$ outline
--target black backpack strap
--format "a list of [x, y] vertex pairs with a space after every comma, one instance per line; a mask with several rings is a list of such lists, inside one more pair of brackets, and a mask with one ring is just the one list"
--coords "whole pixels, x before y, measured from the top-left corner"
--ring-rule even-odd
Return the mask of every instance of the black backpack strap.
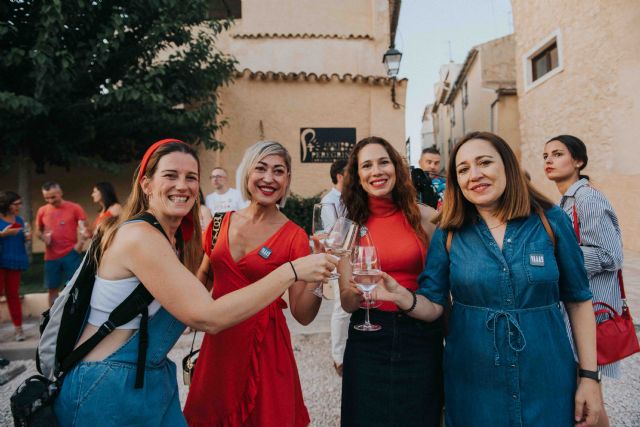
[[[135, 388], [142, 388], [144, 381], [144, 368], [148, 344], [148, 305], [155, 299], [141, 282], [129, 296], [118, 305], [110, 314], [108, 320], [101, 325], [95, 334], [73, 351], [61, 364], [61, 371], [57, 376], [59, 381], [74, 366], [88, 354], [108, 335], [116, 328], [129, 322], [140, 314], [141, 318], [139, 330], [139, 343]], [[131, 221], [142, 220], [152, 225], [157, 229], [168, 239], [168, 237], [155, 217], [149, 213], [145, 213], [132, 219]]]

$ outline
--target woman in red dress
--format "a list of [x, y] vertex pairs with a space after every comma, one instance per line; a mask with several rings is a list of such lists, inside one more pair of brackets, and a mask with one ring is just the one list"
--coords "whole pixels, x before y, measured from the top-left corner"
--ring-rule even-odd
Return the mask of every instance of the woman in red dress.
[[[241, 323], [215, 335], [205, 335], [184, 410], [189, 426], [290, 426], [295, 427], [308, 425], [310, 420], [303, 398], [288, 328], [282, 310], [288, 306], [282, 298], [278, 298], [263, 310]], [[244, 287], [267, 274], [283, 263], [309, 253], [309, 240], [304, 230], [289, 220], [277, 209], [283, 206], [288, 193], [291, 180], [291, 156], [280, 143], [260, 141], [248, 149], [240, 165], [241, 189], [242, 195], [252, 203], [240, 211], [227, 213], [223, 219], [215, 247], [211, 250], [212, 224], [205, 233], [205, 246], [207, 254], [199, 272], [200, 279], [206, 284], [209, 273], [213, 272], [213, 299]], [[303, 325], [309, 324], [316, 316], [321, 302], [310, 290], [314, 285], [299, 281], [289, 288], [289, 304], [293, 317]]]

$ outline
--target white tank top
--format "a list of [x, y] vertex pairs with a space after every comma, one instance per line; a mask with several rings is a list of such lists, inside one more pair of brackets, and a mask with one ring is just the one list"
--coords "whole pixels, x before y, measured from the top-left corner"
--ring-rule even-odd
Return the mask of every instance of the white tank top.
[[[90, 303], [90, 311], [88, 321], [90, 324], [98, 327], [108, 320], [108, 317], [115, 308], [130, 295], [140, 282], [136, 276], [118, 280], [109, 280], [101, 278], [96, 275]], [[141, 315], [139, 315], [129, 322], [116, 329], [139, 329]], [[153, 316], [161, 307], [159, 302], [155, 299], [148, 305], [149, 316]]]

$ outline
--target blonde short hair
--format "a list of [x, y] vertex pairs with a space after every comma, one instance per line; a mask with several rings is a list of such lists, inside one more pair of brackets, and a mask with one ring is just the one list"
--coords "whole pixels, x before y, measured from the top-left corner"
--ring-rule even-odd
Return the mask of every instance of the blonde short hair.
[[258, 141], [246, 150], [242, 160], [238, 168], [239, 185], [242, 196], [245, 200], [251, 200], [251, 195], [248, 190], [248, 181], [249, 175], [258, 162], [271, 155], [277, 155], [284, 159], [289, 177], [284, 197], [277, 203], [280, 208], [285, 207], [286, 199], [290, 195], [291, 173], [291, 157], [287, 149], [280, 143], [273, 141]]

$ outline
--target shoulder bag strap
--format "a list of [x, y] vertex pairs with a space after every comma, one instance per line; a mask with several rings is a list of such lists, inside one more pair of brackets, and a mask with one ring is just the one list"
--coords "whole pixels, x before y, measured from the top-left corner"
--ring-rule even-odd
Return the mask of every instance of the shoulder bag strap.
[[212, 222], [212, 235], [210, 248], [212, 252], [218, 239], [218, 238], [225, 212], [216, 212], [213, 217]]
[[548, 220], [544, 212], [541, 208], [536, 208], [536, 212], [538, 215], [548, 235], [549, 236], [555, 251], [556, 247], [556, 239], [552, 229]]
[[[579, 228], [579, 219], [577, 211], [577, 204], [574, 198], [574, 203], [572, 208], [573, 224], [575, 233], [579, 244], [581, 243], [581, 238]], [[623, 279], [622, 270], [620, 269], [617, 273], [621, 298], [622, 302], [623, 302], [623, 306], [626, 306], [626, 296], [624, 288], [624, 283]]]
[[[212, 222], [212, 235], [210, 248], [212, 253], [218, 238], [222, 223], [222, 221], [226, 213], [224, 212], [216, 212], [213, 217]], [[194, 353], [193, 352], [194, 346], [196, 338], [197, 330], [194, 329], [194, 333], [190, 350], [190, 354]], [[208, 283], [208, 277], [207, 280]]]

